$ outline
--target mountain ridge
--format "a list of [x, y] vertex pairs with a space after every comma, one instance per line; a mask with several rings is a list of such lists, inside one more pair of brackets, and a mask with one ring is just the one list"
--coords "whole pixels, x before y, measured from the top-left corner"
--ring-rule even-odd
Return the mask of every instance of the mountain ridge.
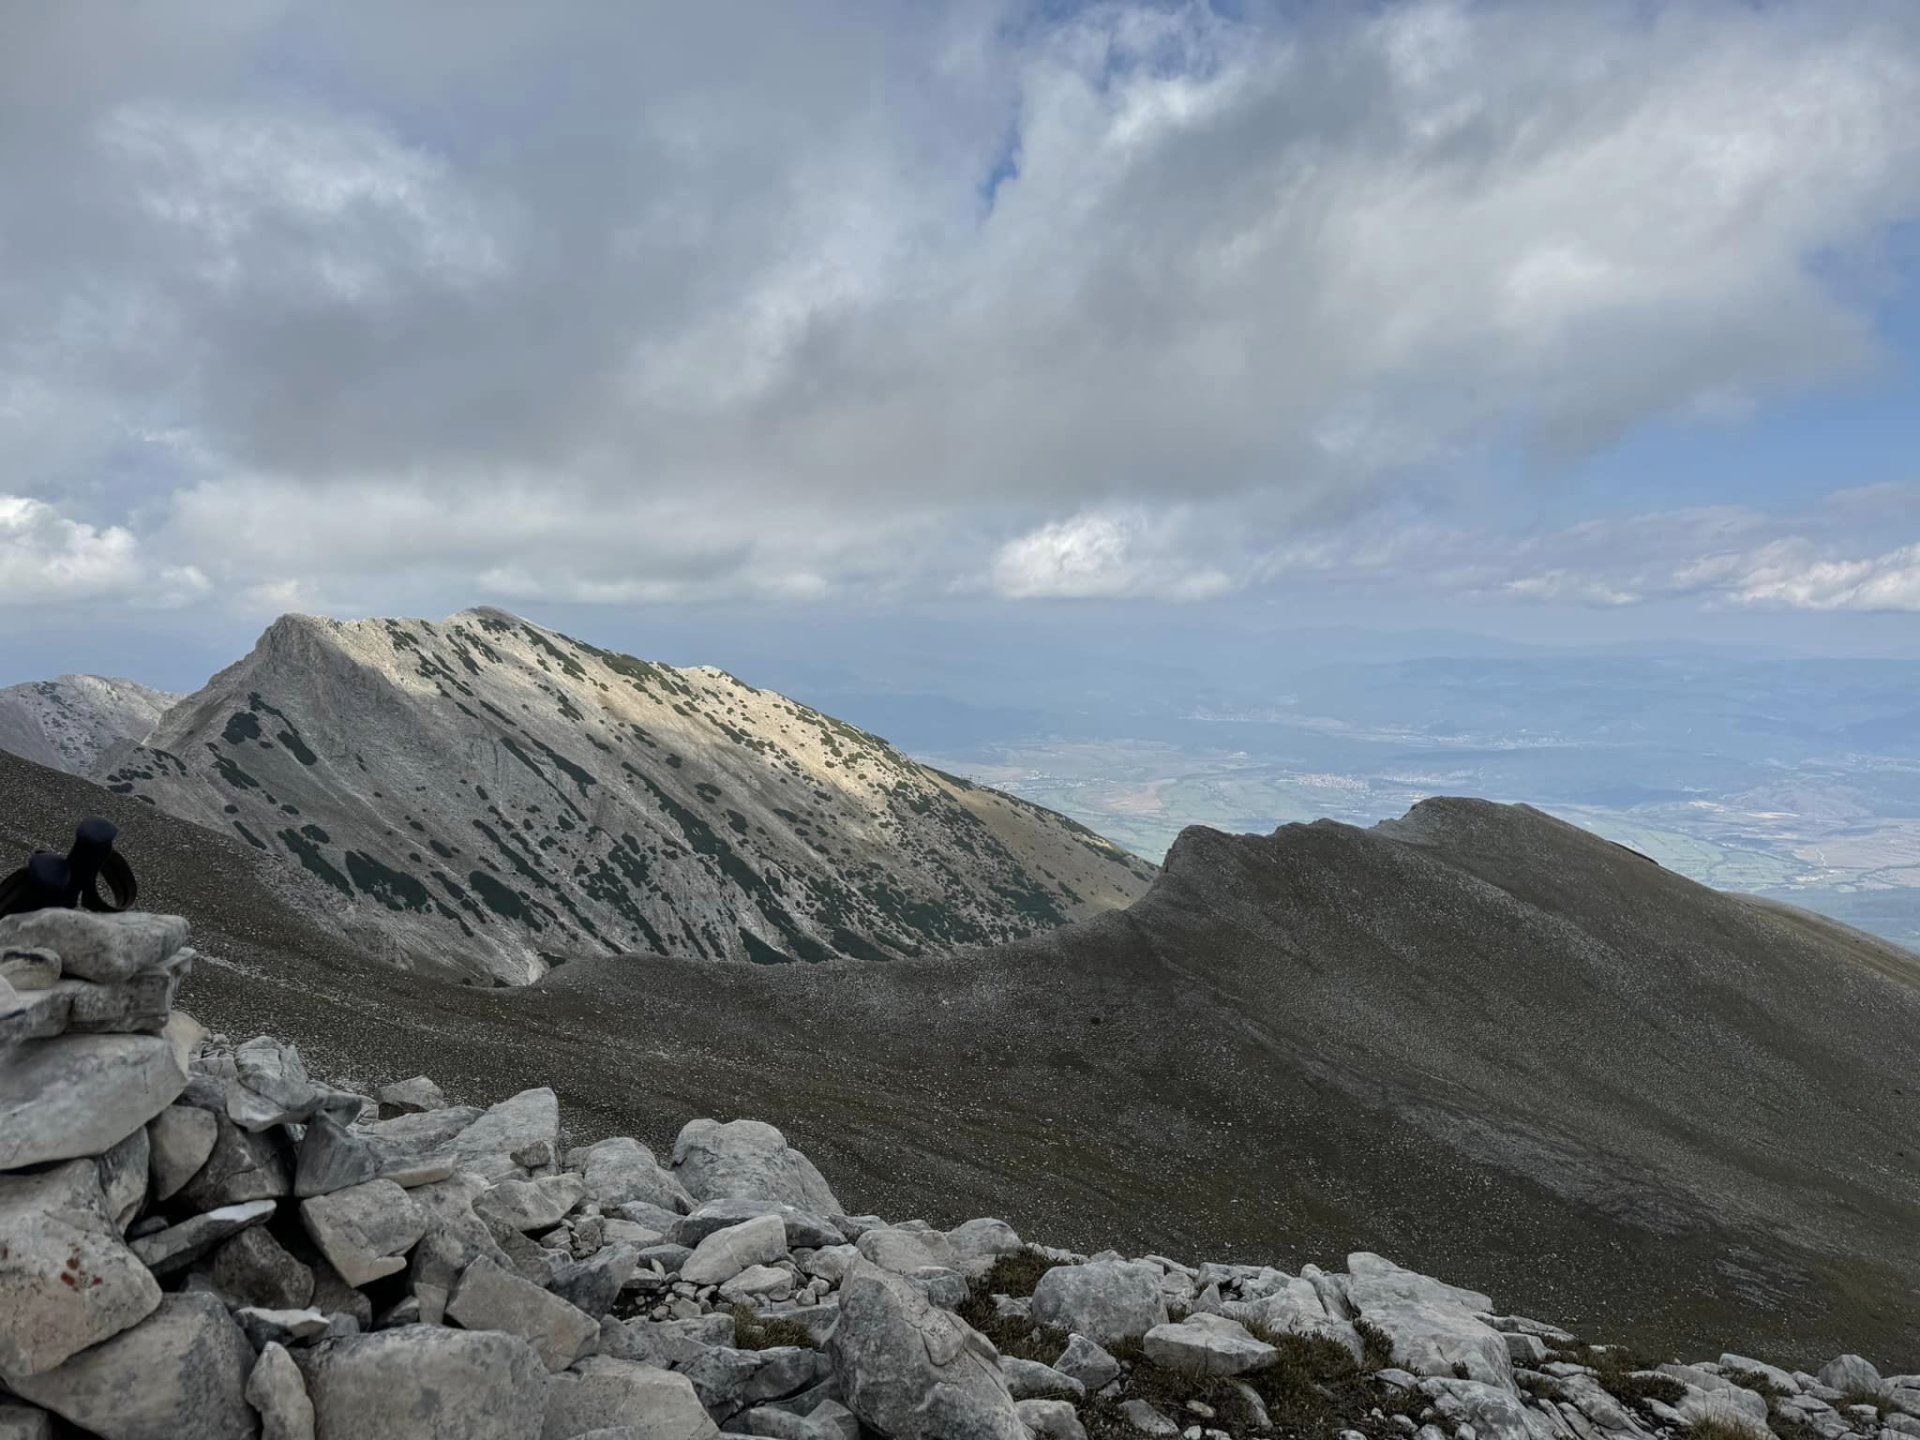
[[927, 947], [999, 941], [1131, 900], [1153, 868], [1063, 816], [914, 763], [877, 737], [710, 667], [679, 669], [600, 649], [486, 606], [437, 621], [281, 616], [250, 653], [170, 709], [145, 743], [117, 750], [101, 776], [108, 786], [302, 864], [352, 909], [375, 916], [388, 938], [390, 959], [487, 982], [524, 983], [582, 953], [673, 952], [774, 963], [843, 954], [878, 961]]
[[115, 746], [142, 739], [179, 696], [126, 679], [69, 673], [58, 677], [0, 688], [0, 749], [70, 773], [85, 775]]

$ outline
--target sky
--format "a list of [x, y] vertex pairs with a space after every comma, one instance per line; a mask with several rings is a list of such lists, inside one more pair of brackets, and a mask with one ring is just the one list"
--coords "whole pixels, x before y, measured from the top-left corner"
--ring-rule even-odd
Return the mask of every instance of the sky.
[[790, 668], [963, 636], [976, 653], [1300, 630], [1446, 630], [1531, 644], [1691, 643], [1920, 656], [1920, 7], [1900, 0], [1217, 3], [811, 0], [767, 6], [331, 0], [0, 4], [0, 683], [81, 669], [192, 689], [280, 612], [437, 615], [494, 603], [640, 653], [686, 661], [763, 653]]

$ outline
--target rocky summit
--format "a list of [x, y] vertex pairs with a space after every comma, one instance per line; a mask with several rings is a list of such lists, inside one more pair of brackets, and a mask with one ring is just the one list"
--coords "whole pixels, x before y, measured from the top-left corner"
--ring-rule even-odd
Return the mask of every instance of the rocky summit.
[[1126, 904], [1145, 890], [1154, 868], [1060, 815], [914, 763], [876, 737], [714, 669], [676, 669], [597, 649], [497, 610], [477, 608], [442, 622], [281, 617], [246, 658], [167, 712], [143, 745], [119, 747], [99, 771], [105, 784], [299, 865], [317, 879], [362, 948], [407, 967], [494, 983], [523, 984], [571, 957], [631, 953], [774, 962], [898, 958], [936, 947], [1000, 942]]
[[1032, 1242], [995, 1217], [947, 1226], [857, 1212], [777, 1127], [749, 1119], [689, 1118], [667, 1154], [629, 1137], [570, 1137], [552, 1090], [536, 1087], [484, 1107], [455, 1104], [424, 1074], [361, 1091], [311, 1073], [294, 1046], [266, 1035], [237, 1044], [200, 1028], [170, 1002], [196, 957], [176, 917], [43, 912], [0, 922], [0, 1437], [123, 1440], [699, 1440], [730, 1434], [780, 1440], [1221, 1440], [1264, 1436], [1348, 1440], [1907, 1440], [1920, 1435], [1920, 1379], [1844, 1353], [1812, 1372], [1733, 1352], [1691, 1359], [1643, 1355], [1500, 1309], [1494, 1298], [1360, 1251], [1324, 1268], [1075, 1252]]

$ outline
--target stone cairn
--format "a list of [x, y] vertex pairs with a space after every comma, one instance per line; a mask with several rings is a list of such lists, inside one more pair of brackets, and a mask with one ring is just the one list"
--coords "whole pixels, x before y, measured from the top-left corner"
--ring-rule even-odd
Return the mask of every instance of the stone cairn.
[[1341, 1440], [1588, 1440], [1675, 1437], [1907, 1440], [1920, 1434], [1920, 1376], [1883, 1378], [1859, 1356], [1843, 1356], [1813, 1376], [1738, 1357], [1648, 1368], [1540, 1322], [1496, 1313], [1489, 1298], [1358, 1253], [1338, 1272], [1081, 1255], [1027, 1244], [999, 1219], [949, 1229], [847, 1214], [818, 1170], [766, 1123], [694, 1119], [681, 1131], [668, 1164], [630, 1137], [565, 1149], [554, 1092], [530, 1089], [487, 1109], [450, 1104], [424, 1076], [361, 1095], [312, 1078], [291, 1046], [265, 1036], [232, 1046], [171, 1007], [193, 955], [179, 917], [55, 911], [0, 920], [0, 1440], [79, 1435], [132, 1440], [697, 1440], [725, 1433], [781, 1440], [1085, 1440], [1305, 1435]]

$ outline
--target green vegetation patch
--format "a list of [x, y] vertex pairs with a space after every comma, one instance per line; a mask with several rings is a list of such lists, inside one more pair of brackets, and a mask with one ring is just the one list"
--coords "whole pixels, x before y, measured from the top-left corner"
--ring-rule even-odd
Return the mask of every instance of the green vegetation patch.
[[776, 1316], [762, 1316], [748, 1306], [736, 1305], [732, 1309], [735, 1331], [733, 1348], [741, 1350], [761, 1350], [783, 1347], [815, 1348], [813, 1333], [800, 1322]]

